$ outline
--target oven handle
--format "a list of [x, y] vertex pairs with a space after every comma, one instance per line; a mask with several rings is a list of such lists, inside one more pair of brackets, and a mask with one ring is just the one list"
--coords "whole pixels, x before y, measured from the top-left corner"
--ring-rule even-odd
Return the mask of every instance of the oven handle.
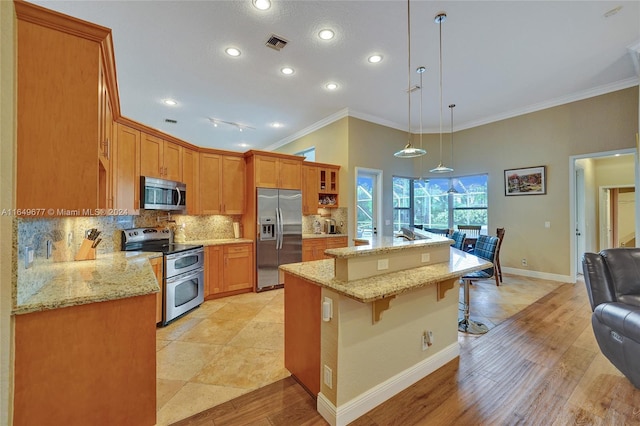
[[198, 268], [200, 269], [183, 274], [179, 275], [169, 278], [166, 279], [167, 284], [169, 284], [173, 283], [177, 281], [185, 281], [194, 277], [200, 276], [204, 273], [204, 269], [202, 268]]
[[198, 249], [194, 249], [196, 250], [167, 255], [165, 260], [175, 260], [195, 255], [204, 255], [204, 250]]

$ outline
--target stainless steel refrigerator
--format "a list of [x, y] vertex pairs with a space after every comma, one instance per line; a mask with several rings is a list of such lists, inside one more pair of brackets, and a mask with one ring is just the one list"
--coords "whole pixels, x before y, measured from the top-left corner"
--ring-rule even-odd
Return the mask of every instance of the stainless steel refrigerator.
[[280, 264], [302, 262], [302, 196], [300, 190], [290, 190], [257, 188], [257, 206], [258, 238], [256, 246], [257, 280], [257, 291], [265, 290], [283, 284], [279, 278], [278, 268]]

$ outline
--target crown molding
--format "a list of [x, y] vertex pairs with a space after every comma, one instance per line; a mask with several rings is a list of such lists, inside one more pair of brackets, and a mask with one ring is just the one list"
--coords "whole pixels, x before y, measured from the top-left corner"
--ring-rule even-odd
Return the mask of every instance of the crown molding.
[[637, 75], [640, 77], [640, 40], [637, 41], [637, 42], [628, 46], [627, 45], [627, 49], [632, 61]]
[[293, 134], [270, 145], [262, 149], [270, 152], [271, 151], [292, 142], [313, 132], [332, 123], [348, 116], [349, 116], [349, 108], [344, 108], [329, 116]]

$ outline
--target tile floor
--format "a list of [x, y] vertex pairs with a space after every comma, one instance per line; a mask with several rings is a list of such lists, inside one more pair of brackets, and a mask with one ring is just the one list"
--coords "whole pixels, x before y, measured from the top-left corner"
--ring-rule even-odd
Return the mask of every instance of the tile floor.
[[249, 293], [216, 300], [207, 301], [197, 309], [166, 327], [157, 329], [157, 425], [167, 425], [289, 376], [289, 372], [284, 367], [284, 290], [279, 289], [260, 293]]

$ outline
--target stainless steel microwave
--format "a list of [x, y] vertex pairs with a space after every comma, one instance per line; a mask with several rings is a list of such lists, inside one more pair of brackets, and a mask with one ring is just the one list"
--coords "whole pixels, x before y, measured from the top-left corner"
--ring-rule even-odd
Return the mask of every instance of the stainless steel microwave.
[[143, 176], [141, 176], [141, 208], [151, 210], [160, 210], [183, 211], [186, 209], [186, 184], [179, 182]]

